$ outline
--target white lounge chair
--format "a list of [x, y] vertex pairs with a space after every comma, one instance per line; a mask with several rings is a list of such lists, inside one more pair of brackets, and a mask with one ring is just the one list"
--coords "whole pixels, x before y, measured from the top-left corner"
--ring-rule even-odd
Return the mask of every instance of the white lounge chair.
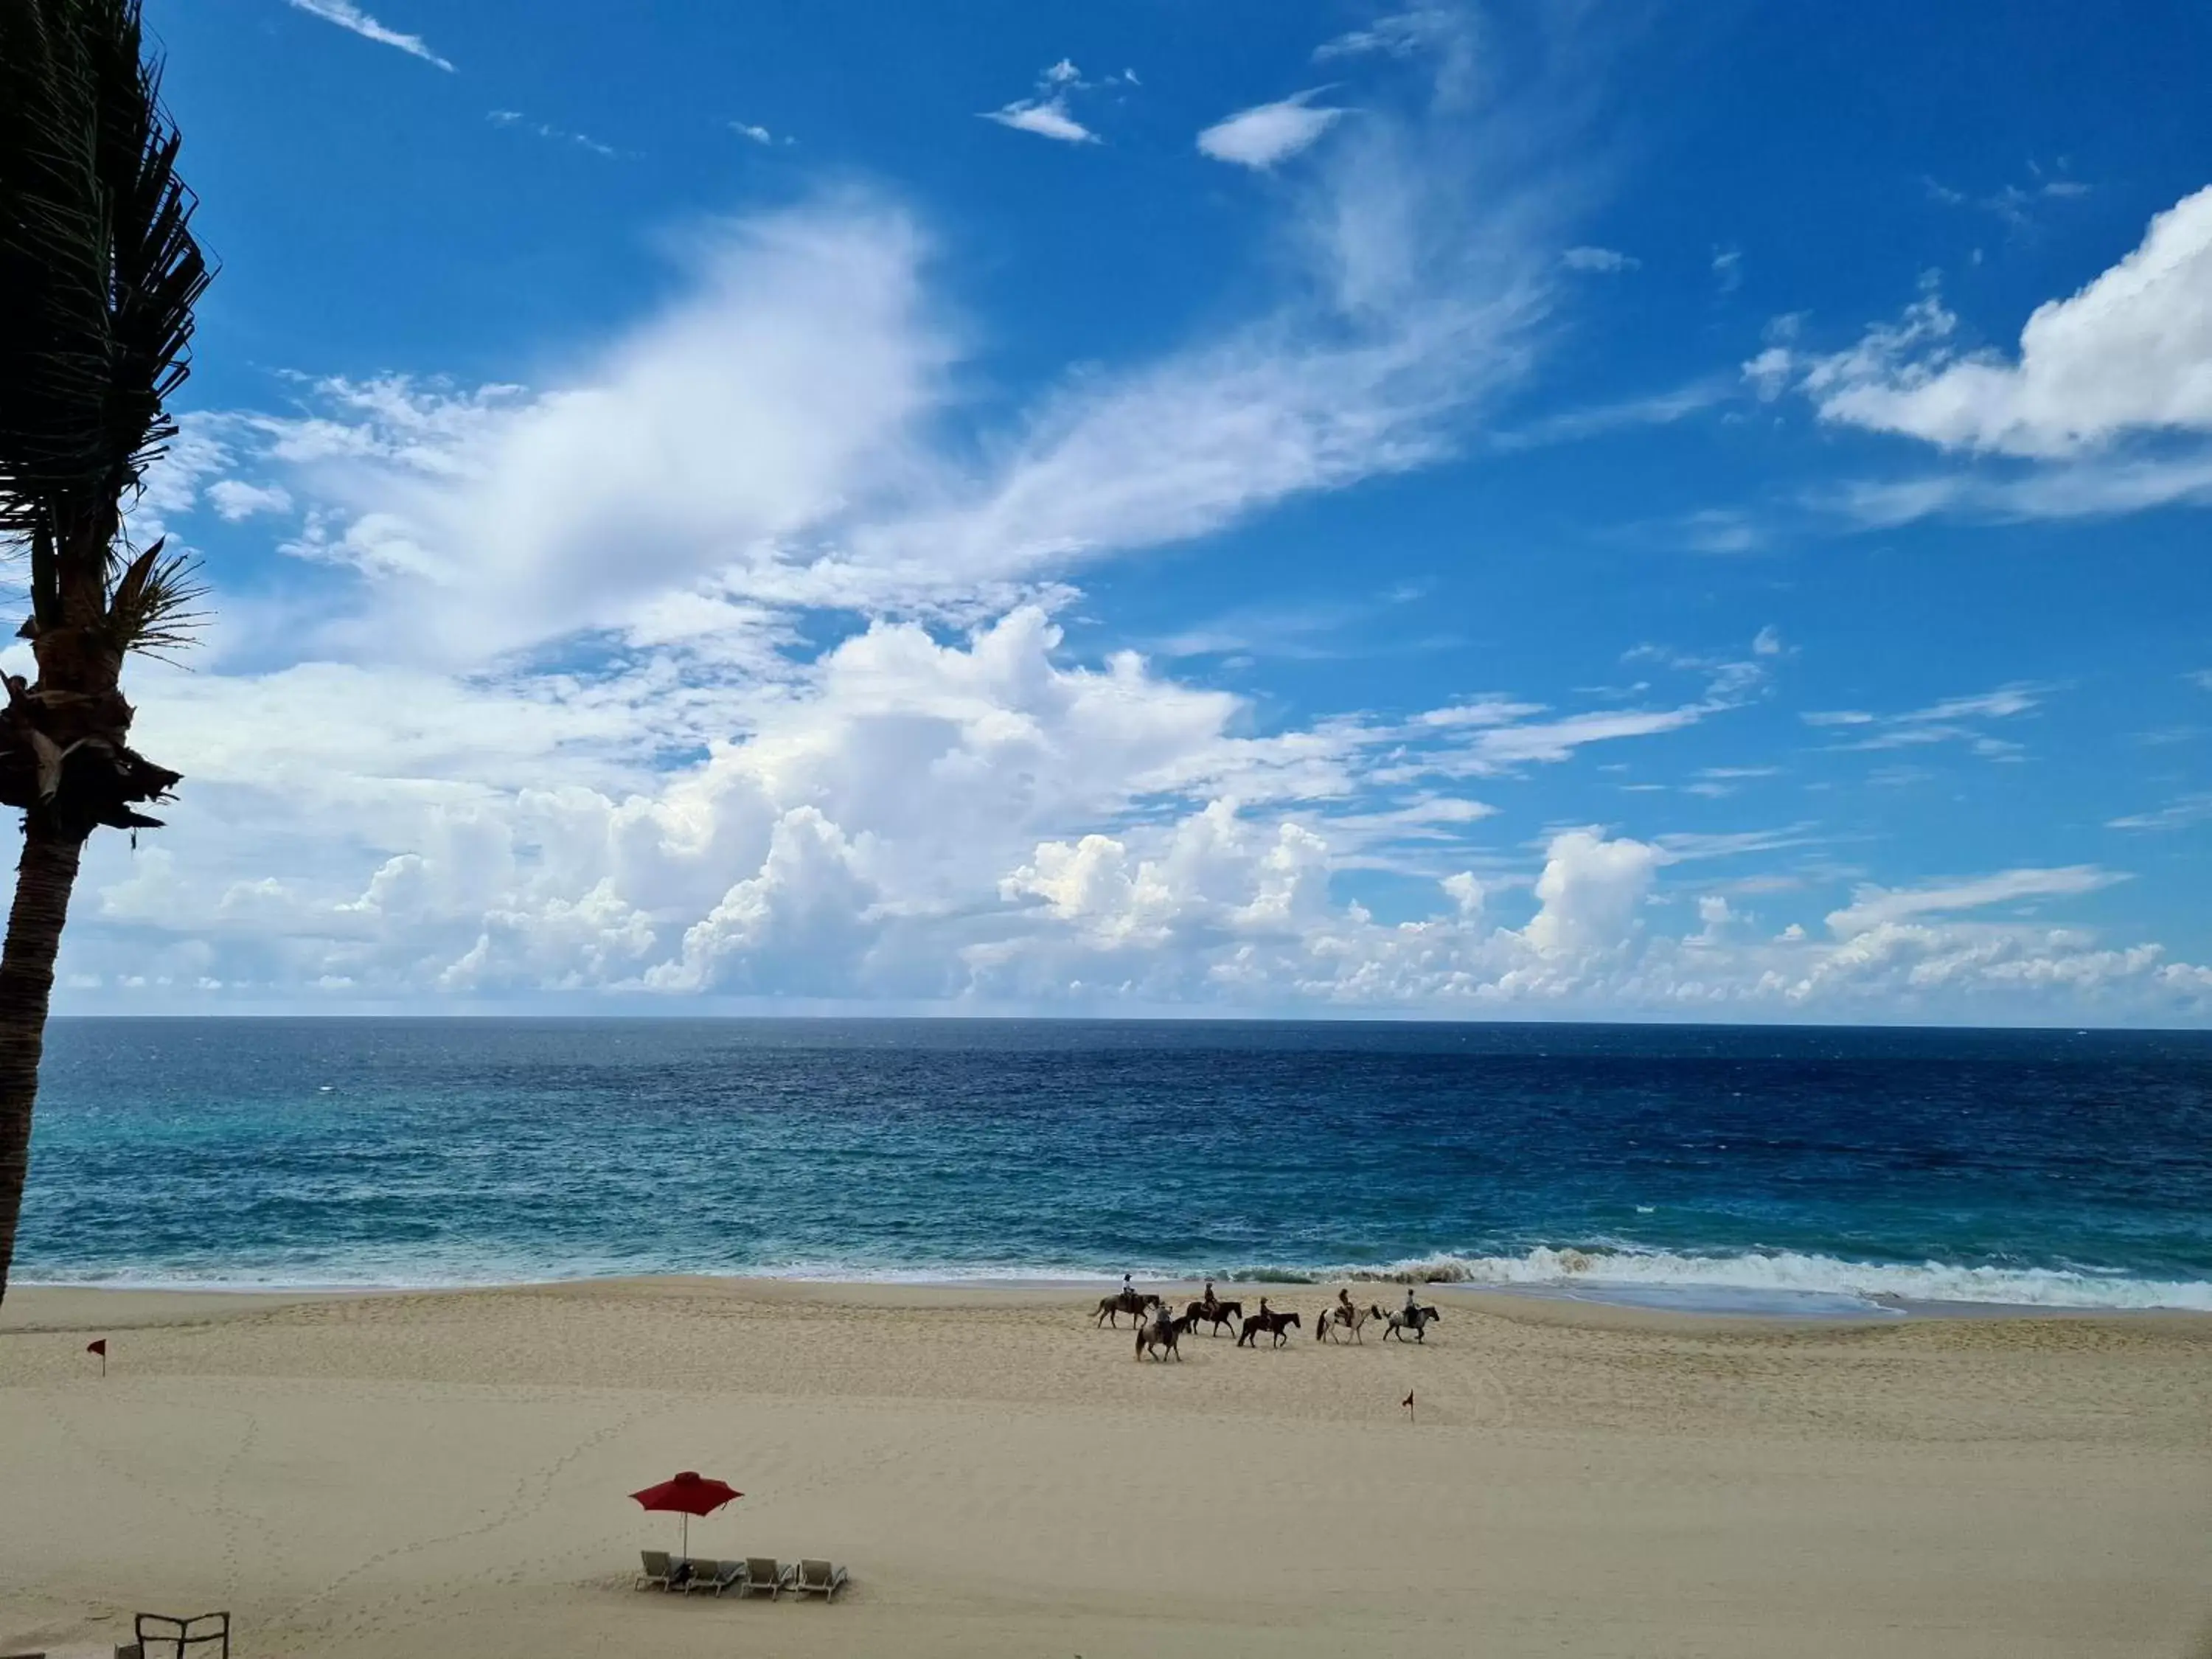
[[743, 1583], [746, 1577], [746, 1563], [741, 1560], [700, 1561], [693, 1563], [693, 1573], [684, 1587], [687, 1593], [696, 1591], [711, 1593], [718, 1596], [725, 1591]]
[[821, 1594], [826, 1601], [833, 1601], [837, 1591], [847, 1584], [849, 1577], [842, 1565], [834, 1565], [827, 1560], [806, 1559], [799, 1563], [796, 1579], [792, 1587], [799, 1595]]
[[658, 1588], [665, 1590], [669, 1589], [672, 1569], [672, 1557], [666, 1551], [641, 1551], [641, 1570], [634, 1584], [634, 1589]]
[[735, 1587], [741, 1596], [763, 1594], [774, 1600], [782, 1589], [791, 1587], [797, 1573], [797, 1568], [783, 1565], [773, 1558], [749, 1558], [744, 1564], [744, 1576]]

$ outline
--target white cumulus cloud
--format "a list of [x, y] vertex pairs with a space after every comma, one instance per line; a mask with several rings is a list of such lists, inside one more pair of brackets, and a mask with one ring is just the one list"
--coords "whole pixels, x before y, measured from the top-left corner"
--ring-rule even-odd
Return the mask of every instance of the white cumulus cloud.
[[[2212, 185], [2154, 217], [2139, 246], [2074, 295], [2039, 305], [2024, 325], [2014, 353], [1960, 350], [1958, 319], [1931, 289], [1894, 324], [1875, 328], [1849, 351], [1796, 363], [1800, 382], [1826, 419], [1911, 436], [1945, 448], [2048, 459], [2071, 457], [2136, 433], [2212, 434]], [[1789, 360], [1771, 348], [1750, 369], [1768, 386]]]
[[279, 485], [258, 485], [237, 479], [222, 479], [210, 486], [205, 493], [210, 504], [220, 517], [229, 522], [237, 522], [260, 513], [279, 513], [289, 510], [293, 501], [289, 492]]
[[1063, 142], [1079, 143], [1099, 143], [1098, 137], [1069, 113], [1063, 100], [1021, 100], [984, 113], [983, 118], [1012, 129]]
[[1597, 831], [1582, 829], [1553, 838], [1534, 890], [1540, 906], [1522, 933], [1529, 945], [1544, 957], [1607, 951], [1626, 943], [1633, 927], [1636, 910], [1648, 891], [1662, 855], [1653, 847], [1626, 838], [1608, 840]]
[[1066, 143], [1097, 143], [1103, 141], [1071, 112], [1070, 98], [1089, 86], [1074, 64], [1064, 57], [1040, 72], [1034, 96], [1012, 101], [996, 110], [983, 112], [981, 117], [1012, 129]]
[[1312, 146], [1345, 112], [1341, 108], [1313, 106], [1311, 100], [1319, 95], [1319, 89], [1309, 89], [1285, 99], [1243, 110], [1200, 131], [1195, 142], [1200, 152], [1214, 159], [1257, 170], [1267, 170]]

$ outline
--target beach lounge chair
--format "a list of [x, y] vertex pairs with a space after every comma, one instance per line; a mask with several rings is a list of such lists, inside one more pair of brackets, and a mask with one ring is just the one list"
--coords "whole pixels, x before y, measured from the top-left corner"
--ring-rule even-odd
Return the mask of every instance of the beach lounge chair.
[[133, 1616], [134, 1644], [142, 1654], [149, 1650], [173, 1656], [173, 1659], [230, 1659], [230, 1613], [224, 1611], [184, 1617], [140, 1613]]
[[739, 1583], [735, 1586], [741, 1596], [764, 1594], [774, 1600], [782, 1589], [790, 1586], [796, 1575], [797, 1568], [783, 1566], [774, 1558], [749, 1558], [744, 1564], [744, 1573]]
[[693, 1575], [684, 1586], [687, 1593], [696, 1591], [711, 1593], [718, 1596], [726, 1590], [741, 1583], [746, 1577], [746, 1564], [742, 1560], [695, 1561]]
[[821, 1594], [826, 1601], [833, 1600], [836, 1592], [846, 1585], [849, 1577], [845, 1568], [825, 1560], [807, 1559], [799, 1564], [796, 1578], [792, 1587], [798, 1595]]
[[641, 1551], [642, 1570], [636, 1578], [634, 1588], [639, 1589], [651, 1588], [669, 1589], [672, 1568], [671, 1555], [666, 1551]]

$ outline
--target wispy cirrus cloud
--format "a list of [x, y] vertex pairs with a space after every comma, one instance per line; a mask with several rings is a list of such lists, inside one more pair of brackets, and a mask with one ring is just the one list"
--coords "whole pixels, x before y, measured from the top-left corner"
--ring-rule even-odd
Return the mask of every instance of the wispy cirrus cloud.
[[446, 71], [455, 72], [455, 66], [428, 46], [422, 37], [387, 27], [350, 0], [287, 0], [291, 6], [376, 43], [391, 46]]
[[2132, 830], [2162, 831], [2189, 828], [2212, 821], [2212, 793], [2198, 793], [2186, 795], [2157, 810], [2111, 818], [2106, 823], [2106, 828]]
[[1952, 743], [1962, 743], [1986, 759], [2017, 759], [2022, 745], [1984, 730], [1988, 723], [2032, 714], [2040, 708], [2051, 687], [2018, 682], [1985, 692], [1945, 699], [1920, 708], [1886, 716], [1853, 708], [1801, 713], [1801, 722], [1814, 728], [1835, 732], [1840, 740], [1829, 746], [1844, 751], [1876, 751], [1923, 748]]
[[[376, 631], [378, 615], [434, 589], [436, 627], [406, 630], [417, 649], [477, 657], [557, 641], [580, 628], [618, 636], [752, 627], [760, 610], [800, 606], [976, 620], [1104, 556], [1206, 533], [1297, 494], [1431, 465], [1471, 441], [1483, 412], [1528, 369], [1550, 295], [1546, 191], [1526, 167], [1490, 176], [1490, 124], [1517, 118], [1512, 106], [1461, 117], [1378, 111], [1281, 201], [1285, 238], [1306, 260], [1277, 303], [1147, 359], [1068, 377], [984, 429], [972, 429], [946, 379], [963, 349], [933, 296], [929, 241], [910, 212], [851, 191], [695, 233], [681, 248], [686, 279], [674, 301], [589, 351], [553, 386], [456, 388], [428, 378], [306, 382], [295, 416], [236, 415], [224, 434], [301, 508], [286, 551], [357, 575], [356, 614], [328, 628]], [[1048, 88], [1082, 84], [1065, 59], [1041, 77]]]
[[2032, 177], [2028, 184], [2008, 183], [1990, 192], [1978, 193], [1956, 188], [1930, 176], [1923, 179], [1923, 190], [1930, 200], [1948, 206], [1968, 208], [1991, 214], [2015, 233], [2028, 233], [2037, 228], [2036, 207], [2056, 201], [2079, 199], [2090, 194], [2090, 185], [2068, 176], [2045, 177], [2039, 168], [2031, 168]]
[[1849, 907], [1828, 915], [1827, 924], [1838, 937], [1849, 938], [1879, 927], [1917, 918], [2050, 897], [2081, 896], [2128, 879], [2127, 875], [2090, 865], [2053, 868], [2017, 868], [1984, 877], [1902, 890], [1862, 887]]
[[1598, 246], [1583, 245], [1566, 248], [1560, 256], [1560, 263], [1566, 269], [1580, 272], [1617, 274], [1641, 269], [1642, 261], [1620, 251]]
[[2091, 520], [2121, 516], [2156, 508], [2212, 504], [2212, 447], [2169, 455], [2089, 457], [2062, 462], [2015, 465], [1996, 472], [1983, 470], [1932, 472], [1911, 477], [1858, 481], [1808, 492], [1802, 504], [1821, 516], [1862, 529], [1885, 530], [1933, 517], [1999, 525], [2047, 520]]
[[[1711, 376], [1666, 391], [1569, 410], [1535, 419], [1514, 430], [1498, 434], [1492, 439], [1494, 447], [1507, 449], [1579, 440], [1613, 431], [1673, 424], [1731, 401], [1741, 395], [1736, 385], [1724, 377]], [[1707, 550], [1745, 550], [1733, 546]]]
[[1373, 58], [1425, 61], [1436, 103], [1445, 109], [1463, 106], [1474, 94], [1477, 80], [1477, 25], [1472, 12], [1451, 5], [1417, 5], [1400, 13], [1384, 15], [1366, 26], [1337, 35], [1316, 47], [1312, 55], [1316, 63]]
[[502, 109], [488, 112], [487, 119], [494, 125], [525, 131], [548, 141], [574, 146], [603, 156], [613, 157], [620, 154], [615, 148], [586, 134], [560, 128], [532, 118], [518, 111]]

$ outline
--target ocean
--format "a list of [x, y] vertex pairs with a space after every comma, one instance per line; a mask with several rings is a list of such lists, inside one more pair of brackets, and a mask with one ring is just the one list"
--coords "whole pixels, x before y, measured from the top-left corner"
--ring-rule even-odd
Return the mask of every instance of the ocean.
[[16, 1270], [17, 1282], [217, 1286], [457, 1285], [661, 1272], [890, 1279], [1424, 1279], [1749, 1311], [1827, 1312], [1919, 1302], [2212, 1310], [2212, 1034], [1459, 1024], [456, 1018], [311, 1020], [57, 1020], [51, 1028]]

